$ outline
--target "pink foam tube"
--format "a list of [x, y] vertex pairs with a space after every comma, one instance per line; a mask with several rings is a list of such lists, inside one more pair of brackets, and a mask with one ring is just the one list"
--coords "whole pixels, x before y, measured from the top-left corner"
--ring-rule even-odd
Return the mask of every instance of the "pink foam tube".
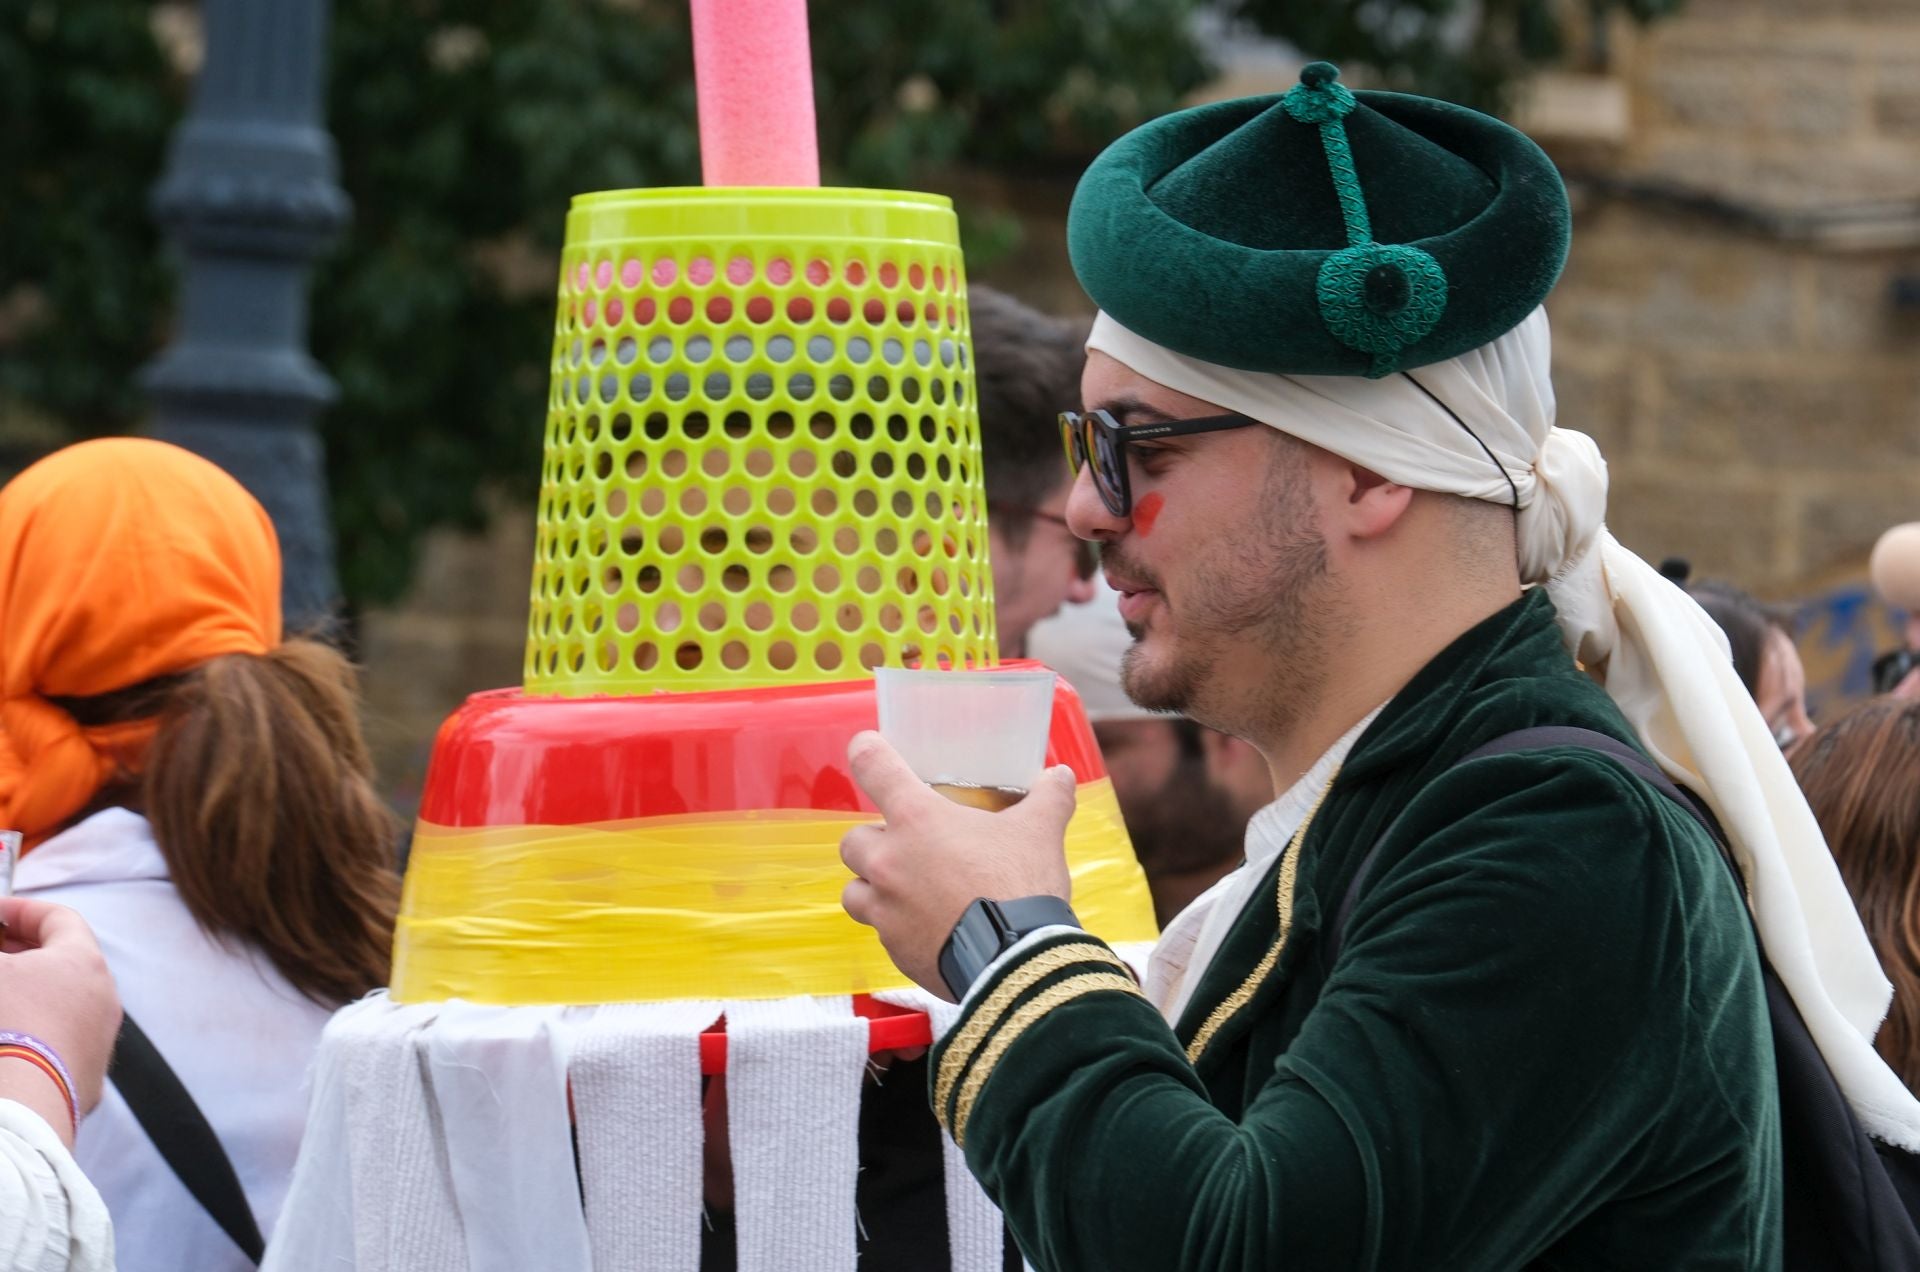
[[763, 186], [818, 187], [820, 180], [809, 41], [805, 0], [690, 0], [703, 180], [706, 186]]

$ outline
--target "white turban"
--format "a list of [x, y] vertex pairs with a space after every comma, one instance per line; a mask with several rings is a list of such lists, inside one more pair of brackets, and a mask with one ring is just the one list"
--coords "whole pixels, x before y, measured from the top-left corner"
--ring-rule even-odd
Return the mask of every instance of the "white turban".
[[1617, 703], [1653, 759], [1676, 781], [1702, 797], [1722, 823], [1741, 868], [1764, 949], [1864, 1128], [1883, 1141], [1920, 1152], [1920, 1104], [1870, 1046], [1892, 994], [1815, 820], [1767, 726], [1732, 668], [1724, 635], [1690, 598], [1615, 540], [1605, 527], [1606, 465], [1586, 435], [1556, 427], [1546, 312], [1538, 309], [1519, 326], [1488, 345], [1447, 361], [1384, 378], [1279, 375], [1232, 369], [1173, 353], [1099, 315], [1087, 344], [1163, 386], [1261, 421], [1406, 486], [1517, 507], [1521, 580], [1547, 587], [1567, 646]]

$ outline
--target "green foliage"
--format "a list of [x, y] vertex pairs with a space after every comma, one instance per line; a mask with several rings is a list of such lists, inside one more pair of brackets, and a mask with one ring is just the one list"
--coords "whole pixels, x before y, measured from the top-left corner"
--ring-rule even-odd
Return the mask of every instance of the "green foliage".
[[20, 403], [89, 432], [125, 431], [144, 407], [133, 373], [152, 353], [161, 334], [170, 289], [157, 232], [148, 213], [148, 193], [161, 165], [168, 134], [181, 106], [183, 88], [153, 42], [146, 4], [0, 0], [0, 351], [0, 403]]
[[[314, 354], [340, 383], [341, 400], [323, 419], [344, 589], [354, 605], [388, 600], [405, 588], [419, 534], [436, 524], [478, 525], [493, 490], [530, 496], [538, 465], [557, 254], [569, 197], [585, 190], [692, 183], [699, 179], [687, 0], [354, 0], [333, 5], [328, 115], [355, 221], [314, 275], [311, 336]], [[146, 0], [0, 0], [0, 371], [0, 419], [28, 412], [61, 420], [73, 435], [129, 430], [142, 410], [135, 374], [159, 350], [172, 304], [162, 249], [146, 208], [185, 89], [156, 45]], [[1125, 127], [1175, 106], [1209, 74], [1190, 25], [1203, 0], [815, 0], [811, 24], [825, 177], [848, 184], [939, 188], [939, 173], [957, 164], [1069, 174]], [[1517, 69], [1558, 48], [1557, 0], [1480, 0], [1482, 39], [1449, 40], [1466, 0], [1245, 0], [1244, 14], [1314, 55], [1370, 65], [1387, 81], [1487, 102]], [[1020, 241], [1020, 225], [1003, 211], [962, 209], [975, 267]], [[1647, 15], [1676, 0], [1588, 0]]]
[[[698, 183], [699, 173], [687, 7], [683, 0], [629, 3], [539, 0], [364, 0], [335, 9], [330, 120], [357, 215], [347, 242], [315, 279], [313, 339], [317, 358], [339, 379], [343, 397], [325, 423], [345, 589], [357, 601], [390, 598], [405, 585], [414, 538], [433, 524], [476, 524], [489, 486], [529, 495], [537, 472], [557, 253], [570, 196], [595, 189]], [[1182, 33], [1189, 0], [1035, 0], [914, 6], [891, 0], [839, 0], [812, 10], [819, 122], [828, 181], [910, 187], [952, 162], [1016, 165], [1076, 160], [1142, 117], [1170, 108], [1205, 76], [1205, 67]]]
[[1262, 31], [1285, 39], [1313, 57], [1335, 62], [1350, 72], [1364, 71], [1367, 86], [1432, 95], [1498, 113], [1507, 102], [1508, 91], [1530, 68], [1562, 60], [1569, 54], [1569, 17], [1580, 13], [1588, 30], [1601, 30], [1615, 12], [1644, 23], [1677, 11], [1685, 0], [1463, 0], [1240, 0], [1236, 12]]

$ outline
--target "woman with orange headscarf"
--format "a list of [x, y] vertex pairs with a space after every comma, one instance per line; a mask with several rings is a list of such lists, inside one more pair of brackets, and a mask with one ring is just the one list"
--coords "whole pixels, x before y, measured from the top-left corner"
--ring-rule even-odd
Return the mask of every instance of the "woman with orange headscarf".
[[[281, 635], [279, 545], [265, 511], [231, 477], [201, 458], [158, 441], [110, 439], [75, 445], [39, 462], [0, 490], [0, 825], [26, 834], [17, 887], [77, 909], [96, 930], [126, 1008], [203, 1114], [233, 1167], [258, 1231], [270, 1232], [290, 1175], [305, 1117], [304, 1074], [331, 1010], [386, 982], [396, 897], [395, 822], [374, 791], [350, 665], [331, 647]], [[109, 1204], [124, 1272], [244, 1269], [252, 1262], [171, 1171], [119, 1091], [110, 1091], [81, 1129], [75, 1154]]]

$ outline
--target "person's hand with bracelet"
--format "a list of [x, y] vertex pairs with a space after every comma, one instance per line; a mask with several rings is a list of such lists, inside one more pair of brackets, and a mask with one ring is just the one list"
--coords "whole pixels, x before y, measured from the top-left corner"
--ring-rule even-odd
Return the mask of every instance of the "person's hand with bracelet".
[[71, 1148], [79, 1117], [97, 1105], [122, 1015], [116, 987], [93, 934], [81, 917], [65, 907], [14, 897], [0, 898], [0, 921], [5, 924], [0, 956], [0, 1098], [19, 1101], [47, 1121]]
[[879, 733], [858, 733], [848, 748], [852, 775], [883, 815], [884, 823], [858, 826], [842, 839], [841, 857], [857, 877], [843, 891], [843, 904], [851, 918], [875, 928], [892, 961], [915, 982], [937, 995], [957, 1002], [982, 970], [1026, 931], [1055, 924], [1077, 925], [1069, 906], [1071, 883], [1064, 852], [1065, 829], [1075, 809], [1075, 783], [1071, 771], [1060, 766], [1043, 773], [1025, 799], [1001, 812], [988, 812], [955, 804], [924, 784]]

